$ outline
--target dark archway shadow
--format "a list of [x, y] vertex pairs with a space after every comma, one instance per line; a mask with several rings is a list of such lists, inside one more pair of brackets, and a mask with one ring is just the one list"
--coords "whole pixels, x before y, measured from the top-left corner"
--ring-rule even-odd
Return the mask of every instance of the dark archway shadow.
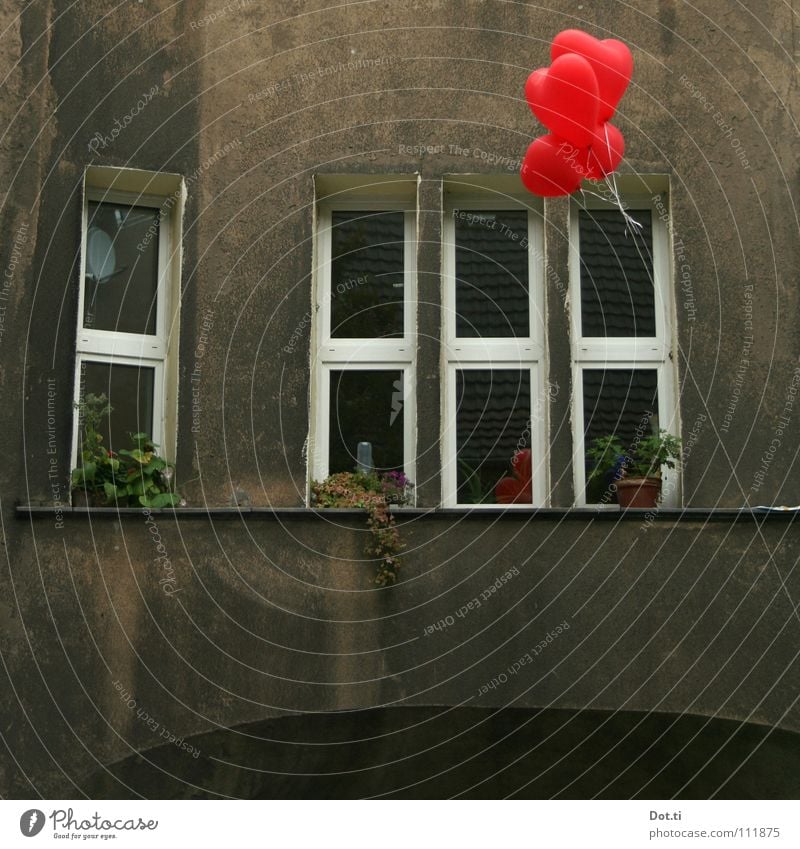
[[692, 715], [589, 711], [424, 707], [395, 707], [360, 711], [289, 716], [200, 735], [184, 742], [199, 754], [169, 744], [123, 760], [90, 777], [83, 787], [91, 798], [285, 798], [362, 798], [382, 795], [394, 798], [596, 798], [723, 798], [794, 799], [800, 798], [800, 735], [756, 725]]

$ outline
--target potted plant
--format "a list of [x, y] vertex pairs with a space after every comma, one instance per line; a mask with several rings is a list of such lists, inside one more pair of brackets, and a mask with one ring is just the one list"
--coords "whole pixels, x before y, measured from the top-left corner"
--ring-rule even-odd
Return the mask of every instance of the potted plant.
[[651, 434], [636, 440], [627, 452], [616, 435], [600, 437], [594, 440], [587, 454], [587, 458], [594, 463], [587, 486], [599, 478], [604, 483], [604, 493], [600, 501], [611, 501], [611, 493], [616, 493], [617, 503], [623, 508], [651, 508], [656, 507], [661, 495], [662, 483], [661, 468], [674, 469], [681, 452], [681, 443], [679, 438], [661, 429], [658, 434]]
[[90, 393], [75, 407], [79, 409], [83, 432], [80, 451], [81, 462], [71, 473], [73, 503], [76, 507], [82, 503], [88, 506], [141, 506], [151, 508], [174, 506], [180, 503], [181, 497], [173, 489], [174, 467], [158, 455], [157, 446], [146, 433], [131, 434], [131, 447], [114, 452], [106, 448], [99, 427], [103, 419], [108, 417], [113, 410], [104, 394], [96, 395]]
[[413, 485], [403, 472], [392, 471], [380, 474], [373, 471], [364, 472], [358, 471], [353, 473], [345, 472], [333, 474], [321, 482], [313, 481], [311, 485], [312, 505], [321, 508], [363, 508], [368, 514], [367, 524], [371, 534], [371, 542], [366, 553], [380, 559], [375, 583], [382, 586], [395, 582], [397, 577], [398, 556], [403, 547], [394, 519], [390, 511], [390, 504], [400, 505], [409, 503], [413, 494]]

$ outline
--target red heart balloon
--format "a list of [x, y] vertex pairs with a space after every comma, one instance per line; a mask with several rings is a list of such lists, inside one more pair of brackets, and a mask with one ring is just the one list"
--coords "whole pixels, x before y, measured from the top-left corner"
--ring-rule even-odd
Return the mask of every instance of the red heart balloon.
[[599, 122], [611, 118], [630, 81], [633, 69], [633, 58], [629, 49], [623, 42], [613, 39], [600, 40], [580, 30], [571, 29], [563, 31], [554, 38], [551, 48], [551, 57], [554, 61], [569, 54], [576, 54], [586, 59], [591, 65], [595, 73], [599, 88]]
[[597, 79], [590, 63], [580, 56], [569, 54], [556, 59], [549, 69], [538, 69], [530, 75], [525, 87], [526, 98], [534, 114], [542, 124], [558, 136], [580, 147], [590, 144], [599, 118], [599, 92]]
[[597, 127], [594, 139], [590, 147], [586, 151], [585, 162], [586, 178], [594, 180], [600, 180], [617, 169], [624, 155], [625, 146], [624, 137], [620, 130], [610, 123], [605, 122]]
[[539, 104], [541, 95], [540, 90], [542, 81], [547, 75], [549, 68], [540, 68], [533, 71], [529, 76], [525, 85], [525, 95], [528, 105], [535, 117], [536, 115], [534, 104]]
[[564, 140], [551, 135], [545, 135], [535, 140], [529, 147], [522, 162], [520, 174], [521, 180], [528, 190], [542, 197], [552, 197], [571, 194], [578, 188], [584, 175], [584, 167], [579, 160], [584, 151]]

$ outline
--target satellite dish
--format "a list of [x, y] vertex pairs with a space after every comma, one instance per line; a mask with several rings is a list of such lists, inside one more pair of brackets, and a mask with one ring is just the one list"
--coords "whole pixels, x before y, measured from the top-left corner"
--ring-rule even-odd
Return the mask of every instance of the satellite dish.
[[87, 240], [87, 255], [86, 259], [87, 275], [93, 278], [96, 283], [103, 283], [116, 273], [116, 258], [115, 251], [111, 237], [102, 229], [96, 226], [91, 226], [88, 231]]

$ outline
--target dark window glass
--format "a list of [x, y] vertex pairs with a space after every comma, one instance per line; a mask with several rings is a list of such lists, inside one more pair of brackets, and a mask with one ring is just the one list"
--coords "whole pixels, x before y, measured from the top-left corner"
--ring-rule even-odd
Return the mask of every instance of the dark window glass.
[[400, 212], [372, 211], [354, 212], [334, 211], [332, 215], [331, 318], [331, 336], [337, 338], [362, 338], [403, 337], [404, 331], [404, 214]]
[[606, 210], [581, 210], [579, 214], [581, 272], [581, 306], [582, 334], [586, 337], [654, 337], [656, 333], [652, 248], [652, 215], [650, 210], [635, 210], [631, 214], [642, 226], [639, 231], [627, 225], [620, 211]]
[[141, 432], [153, 435], [153, 407], [155, 370], [150, 367], [141, 367], [130, 365], [121, 365], [92, 361], [82, 361], [81, 394], [106, 395], [113, 410], [108, 421], [100, 429], [106, 446], [116, 451], [131, 447], [130, 434]]
[[358, 444], [364, 442], [371, 444], [373, 468], [381, 472], [396, 470], [401, 472], [404, 467], [404, 401], [403, 372], [399, 370], [337, 370], [330, 373], [329, 467], [329, 473], [353, 472], [357, 464]]
[[[653, 369], [583, 369], [584, 423], [585, 443], [587, 450], [595, 438], [615, 434], [626, 451], [630, 451], [640, 439], [658, 431], [658, 402], [657, 371]], [[608, 488], [613, 481], [612, 474], [602, 479], [596, 476], [590, 480], [593, 465], [586, 459], [587, 503], [616, 503], [616, 495]]]
[[530, 333], [528, 261], [528, 217], [526, 211], [474, 211], [454, 210], [456, 242], [456, 336], [464, 338], [476, 338], [528, 337]]
[[86, 253], [86, 268], [83, 322], [85, 328], [120, 332], [152, 335], [156, 334], [158, 270], [159, 213], [156, 209], [111, 203], [89, 202]]
[[465, 369], [456, 371], [457, 482], [459, 503], [496, 503], [495, 487], [502, 478], [511, 475], [511, 461], [516, 451], [530, 447], [530, 411], [531, 407], [530, 374], [529, 370], [507, 369]]

